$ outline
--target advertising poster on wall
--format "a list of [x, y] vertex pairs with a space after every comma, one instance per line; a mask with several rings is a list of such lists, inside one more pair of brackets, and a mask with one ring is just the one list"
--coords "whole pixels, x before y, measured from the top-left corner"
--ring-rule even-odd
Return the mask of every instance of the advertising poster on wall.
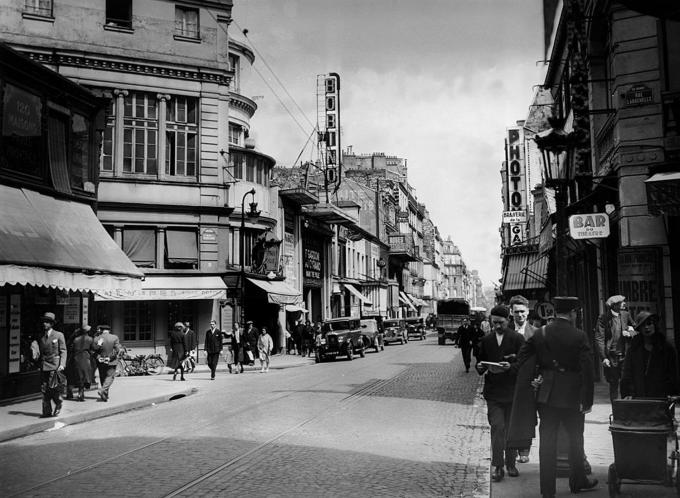
[[663, 316], [662, 298], [663, 294], [663, 283], [661, 278], [660, 265], [661, 258], [658, 248], [635, 248], [633, 249], [620, 249], [618, 255], [618, 266], [619, 284], [618, 293], [626, 296], [629, 310], [634, 318], [641, 311], [648, 311]]

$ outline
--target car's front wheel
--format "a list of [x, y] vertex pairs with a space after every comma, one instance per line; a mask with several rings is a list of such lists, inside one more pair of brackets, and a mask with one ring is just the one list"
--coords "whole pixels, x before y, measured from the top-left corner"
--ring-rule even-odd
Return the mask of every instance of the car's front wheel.
[[352, 361], [354, 356], [353, 355], [353, 347], [351, 343], [348, 343], [347, 348], [347, 359], [350, 361]]

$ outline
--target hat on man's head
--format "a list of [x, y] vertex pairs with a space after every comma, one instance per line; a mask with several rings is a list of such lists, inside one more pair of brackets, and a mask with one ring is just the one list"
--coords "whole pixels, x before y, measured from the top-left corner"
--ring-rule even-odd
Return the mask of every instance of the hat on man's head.
[[636, 324], [634, 329], [639, 330], [644, 326], [644, 324], [650, 320], [658, 320], [658, 315], [647, 311], [642, 311], [638, 313], [635, 319]]
[[555, 313], [568, 313], [581, 307], [580, 301], [578, 297], [568, 296], [559, 296], [552, 299], [553, 304]]
[[84, 324], [81, 329], [82, 331], [86, 333], [90, 332], [91, 328], [91, 326], [87, 324]]
[[253, 321], [252, 320], [248, 320], [247, 322], [246, 320], [246, 325], [253, 324]]
[[104, 330], [111, 330], [111, 329], [110, 325], [106, 324], [102, 324], [97, 326], [97, 329]]
[[498, 305], [491, 309], [490, 314], [490, 315], [495, 316], [502, 317], [508, 319], [510, 315], [509, 310], [506, 305]]
[[607, 306], [611, 307], [616, 304], [624, 302], [626, 300], [625, 296], [621, 295], [614, 295], [610, 297], [609, 297], [606, 302]]
[[51, 322], [53, 325], [56, 321], [56, 318], [54, 313], [50, 312], [45, 312], [41, 318], [41, 320], [44, 322]]
[[177, 322], [174, 324], [174, 328], [182, 328], [183, 330], [184, 326], [184, 323], [182, 322]]

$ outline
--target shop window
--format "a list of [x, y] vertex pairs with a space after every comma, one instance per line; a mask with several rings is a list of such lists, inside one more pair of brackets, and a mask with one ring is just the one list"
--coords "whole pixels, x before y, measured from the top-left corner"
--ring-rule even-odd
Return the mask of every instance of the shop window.
[[53, 8], [53, 4], [52, 0], [25, 0], [24, 12], [27, 13], [39, 16], [48, 17], [52, 17]]
[[197, 231], [190, 229], [167, 229], [165, 233], [166, 234], [165, 255], [165, 268], [172, 269], [197, 269], [199, 260], [198, 255], [198, 248]]
[[59, 113], [50, 113], [48, 120], [48, 149], [50, 176], [55, 189], [60, 192], [71, 193], [68, 164], [67, 145], [67, 137], [68, 117]]
[[127, 28], [132, 28], [132, 0], [106, 0], [106, 25], [109, 26]]
[[197, 111], [197, 99], [181, 96], [167, 100], [166, 129], [166, 158], [165, 171], [166, 175], [196, 177], [198, 120]]
[[131, 92], [124, 98], [123, 165], [123, 171], [129, 173], [155, 175], [157, 171], [157, 142], [158, 128], [157, 105], [155, 94], [136, 92]]
[[180, 322], [184, 323], [188, 321], [190, 324], [194, 324], [195, 308], [194, 302], [189, 300], [168, 301], [168, 328], [171, 329], [175, 323]]
[[136, 341], [151, 341], [153, 336], [153, 330], [152, 303], [145, 301], [131, 301], [123, 303], [123, 342]]
[[128, 228], [126, 227], [123, 232], [123, 250], [130, 260], [140, 267], [146, 267], [151, 268], [156, 267], [156, 237], [154, 229], [138, 228]]
[[5, 84], [2, 105], [2, 140], [0, 144], [5, 161], [2, 162], [2, 168], [26, 176], [38, 179], [44, 179], [43, 154], [43, 136], [42, 131], [43, 105], [39, 96], [28, 92], [11, 84]]
[[175, 6], [175, 35], [188, 38], [199, 39], [199, 11], [198, 9], [181, 6]]
[[71, 142], [70, 146], [71, 154], [71, 186], [76, 189], [94, 192], [94, 178], [91, 170], [90, 151], [90, 120], [81, 114], [74, 114], [71, 120]]

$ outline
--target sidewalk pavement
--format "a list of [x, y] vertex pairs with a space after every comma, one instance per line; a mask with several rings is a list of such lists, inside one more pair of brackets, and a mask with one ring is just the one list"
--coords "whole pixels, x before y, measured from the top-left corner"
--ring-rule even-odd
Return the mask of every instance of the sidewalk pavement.
[[[167, 373], [169, 369], [157, 376], [133, 376], [116, 378], [110, 392], [109, 402], [100, 401], [95, 388], [86, 391], [85, 402], [64, 399], [62, 411], [59, 416], [45, 419], [39, 418], [41, 414], [41, 393], [12, 400], [4, 401], [0, 406], [0, 442], [48, 430], [79, 423], [173, 400], [199, 391], [192, 381], [192, 377], [198, 374], [210, 374], [207, 365], [198, 365], [193, 373], [186, 375], [187, 382], [172, 381], [172, 377]], [[269, 370], [274, 370], [314, 364], [314, 358], [283, 354], [273, 356]], [[217, 372], [219, 376], [228, 375], [226, 364], [220, 361]], [[256, 359], [255, 366], [245, 366], [245, 373], [259, 371], [259, 363]]]
[[[596, 478], [599, 482], [598, 486], [592, 491], [584, 491], [580, 494], [586, 498], [601, 498], [608, 497], [607, 474], [609, 465], [615, 462], [612, 439], [609, 429], [609, 416], [611, 412], [611, 407], [609, 399], [608, 384], [603, 381], [595, 384], [595, 398], [592, 412], [586, 415], [585, 421], [584, 440], [585, 453], [592, 468], [591, 478]], [[516, 464], [521, 476], [513, 478], [507, 476], [499, 483], [491, 482], [491, 498], [521, 498], [540, 497], [539, 464], [539, 441], [536, 437], [530, 453], [530, 462]], [[620, 496], [624, 498], [633, 497], [648, 498], [652, 496], [657, 498], [678, 496], [675, 487], [667, 487], [660, 485], [651, 485], [631, 484], [625, 481], [621, 486]], [[558, 478], [556, 482], [557, 498], [565, 498], [571, 496], [567, 478]], [[538, 425], [536, 431], [538, 436]]]

